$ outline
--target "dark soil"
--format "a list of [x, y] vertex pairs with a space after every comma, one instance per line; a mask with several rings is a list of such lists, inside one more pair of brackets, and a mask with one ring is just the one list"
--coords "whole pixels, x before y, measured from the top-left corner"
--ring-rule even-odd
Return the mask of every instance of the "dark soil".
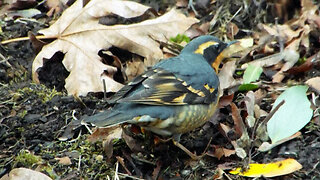
[[[0, 53], [5, 59], [0, 58], [0, 177], [10, 172], [13, 168], [22, 167], [37, 169], [55, 179], [104, 179], [115, 176], [117, 158], [122, 159], [127, 170], [119, 163], [118, 175], [122, 178], [138, 178], [151, 179], [157, 177], [161, 179], [212, 179], [217, 172], [217, 166], [228, 163], [245, 165], [248, 159], [242, 160], [234, 155], [220, 159], [208, 156], [203, 157], [202, 160], [194, 162], [183, 152], [170, 142], [153, 145], [154, 136], [148, 133], [135, 135], [136, 142], [144, 147], [142, 152], [132, 152], [123, 140], [114, 141], [114, 150], [112, 159], [106, 158], [101, 142], [89, 143], [87, 139], [89, 133], [86, 127], [78, 125], [79, 120], [85, 115], [92, 115], [95, 111], [107, 108], [107, 104], [103, 98], [103, 93], [90, 94], [80, 100], [67, 96], [62, 83], [56, 83], [56, 79], [47, 78], [51, 83], [46, 86], [32, 83], [31, 76], [31, 69], [32, 61], [36, 54], [29, 40], [0, 46]], [[320, 128], [319, 123], [311, 122], [302, 131], [302, 136], [274, 148], [267, 153], [255, 153], [251, 160], [261, 163], [266, 163], [290, 157], [299, 161], [304, 169], [276, 179], [320, 179]], [[220, 145], [232, 149], [231, 143], [218, 131], [217, 121], [231, 123], [230, 107], [226, 107], [220, 110], [219, 117], [209, 122], [203, 127], [182, 136], [181, 143], [190, 150], [200, 155], [212, 138], [211, 144]], [[17, 21], [0, 19], [2, 31], [0, 35], [1, 40], [26, 36], [29, 30], [35, 33], [46, 25], [38, 22], [30, 21]], [[254, 29], [256, 22], [272, 21], [275, 17], [271, 13], [265, 18], [258, 18], [253, 15], [261, 8], [269, 7], [265, 1], [257, 7], [250, 3], [252, 11], [242, 17], [243, 22], [238, 15], [233, 21], [242, 29]], [[320, 73], [318, 66], [310, 74], [304, 73], [302, 79], [308, 79]], [[71, 165], [62, 165], [56, 158], [67, 157], [71, 158]], [[197, 3], [196, 9], [198, 9], [201, 17], [206, 18], [208, 12]], [[269, 112], [272, 106], [271, 101], [263, 100], [263, 109]], [[238, 9], [236, 5], [229, 8], [231, 13], [235, 13]], [[166, 9], [154, 1], [159, 11]], [[233, 179], [245, 179], [228, 174]], [[294, 8], [300, 8], [298, 3]], [[217, 3], [224, 4], [223, 0]], [[208, 11], [216, 7], [212, 6]]]

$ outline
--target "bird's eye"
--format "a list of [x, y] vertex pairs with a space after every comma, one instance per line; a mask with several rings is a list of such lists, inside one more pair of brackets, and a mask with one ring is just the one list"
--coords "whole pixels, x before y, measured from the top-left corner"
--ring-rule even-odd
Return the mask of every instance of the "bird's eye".
[[220, 43], [216, 44], [213, 46], [218, 50], [220, 47]]

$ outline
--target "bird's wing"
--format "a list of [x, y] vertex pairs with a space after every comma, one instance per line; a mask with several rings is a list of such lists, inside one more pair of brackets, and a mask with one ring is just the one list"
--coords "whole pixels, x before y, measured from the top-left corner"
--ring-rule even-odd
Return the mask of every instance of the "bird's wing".
[[207, 84], [203, 84], [203, 88], [199, 89], [195, 89], [189, 84], [181, 78], [178, 78], [175, 74], [160, 68], [156, 68], [148, 71], [142, 75], [137, 77], [136, 79], [127, 85], [117, 93], [115, 95], [111, 101], [113, 102], [120, 103], [129, 102], [134, 103], [154, 105], [174, 105], [197, 104], [209, 104], [216, 100], [217, 94], [217, 90]]

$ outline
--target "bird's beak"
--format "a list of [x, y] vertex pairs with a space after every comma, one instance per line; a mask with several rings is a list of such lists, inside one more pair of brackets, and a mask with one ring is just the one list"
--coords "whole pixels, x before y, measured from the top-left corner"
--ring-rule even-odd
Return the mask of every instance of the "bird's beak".
[[236, 58], [240, 58], [239, 54], [237, 52], [241, 50], [239, 49], [243, 49], [239, 47], [241, 43], [240, 41], [235, 40], [230, 42], [229, 43], [228, 41], [227, 46], [223, 51], [225, 51], [225, 57], [223, 58], [231, 59]]
[[229, 58], [231, 57], [234, 51], [235, 45], [238, 44], [239, 41], [235, 41], [237, 40], [229, 42], [228, 41], [227, 45], [220, 53], [216, 58], [216, 60], [211, 64], [214, 69], [215, 69], [216, 73], [218, 73], [218, 70], [221, 63], [224, 59]]

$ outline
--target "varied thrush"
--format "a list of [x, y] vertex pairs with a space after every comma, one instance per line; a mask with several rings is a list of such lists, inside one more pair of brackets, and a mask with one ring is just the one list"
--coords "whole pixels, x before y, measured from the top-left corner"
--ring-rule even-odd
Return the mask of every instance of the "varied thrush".
[[194, 159], [197, 159], [195, 155], [182, 146], [179, 142], [181, 134], [188, 132], [204, 124], [215, 112], [219, 98], [219, 80], [216, 73], [221, 62], [224, 58], [224, 51], [231, 43], [224, 43], [217, 38], [209, 35], [197, 37], [186, 45], [178, 56], [162, 60], [144, 73], [136, 78], [121, 89], [108, 101], [115, 104], [113, 108], [89, 117], [84, 121], [99, 127], [111, 126], [124, 123], [129, 123], [136, 124], [159, 135], [166, 136], [173, 136], [173, 140], [174, 144], [183, 150]]

